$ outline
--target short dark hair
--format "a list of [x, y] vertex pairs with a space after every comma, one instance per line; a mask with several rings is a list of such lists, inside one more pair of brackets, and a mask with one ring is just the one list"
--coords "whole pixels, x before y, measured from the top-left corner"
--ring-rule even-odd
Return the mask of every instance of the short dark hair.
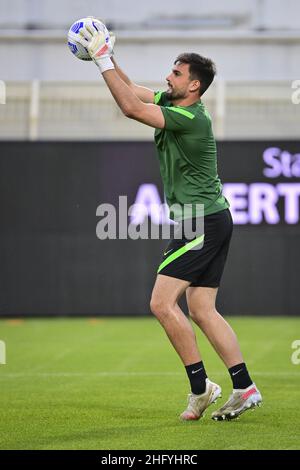
[[175, 60], [174, 64], [181, 63], [189, 64], [190, 80], [199, 80], [201, 84], [200, 87], [200, 96], [202, 96], [208, 88], [212, 82], [216, 73], [216, 67], [214, 63], [211, 59], [207, 58], [196, 53], [182, 53]]

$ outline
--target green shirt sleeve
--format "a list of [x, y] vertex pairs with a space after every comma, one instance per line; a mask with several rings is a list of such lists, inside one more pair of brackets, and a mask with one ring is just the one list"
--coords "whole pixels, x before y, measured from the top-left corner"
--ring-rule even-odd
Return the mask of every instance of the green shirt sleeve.
[[167, 107], [161, 107], [163, 113], [165, 118], [165, 129], [172, 131], [191, 131], [195, 129], [195, 115], [183, 107], [176, 106], [172, 107], [165, 106]]
[[159, 105], [161, 105], [163, 101], [165, 93], [165, 92], [160, 91], [156, 91], [155, 93], [154, 91], [154, 104]]
[[169, 103], [166, 97], [166, 92], [156, 91], [154, 94], [154, 104], [159, 105], [164, 115], [165, 121], [165, 129], [172, 131], [183, 132], [190, 131], [195, 129], [195, 115], [191, 112], [183, 107], [177, 106], [169, 106], [170, 102]]

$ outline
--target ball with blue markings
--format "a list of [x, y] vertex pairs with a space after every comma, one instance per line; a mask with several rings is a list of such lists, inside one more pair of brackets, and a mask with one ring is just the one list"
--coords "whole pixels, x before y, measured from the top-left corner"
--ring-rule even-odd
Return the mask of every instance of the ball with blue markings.
[[88, 50], [83, 46], [82, 46], [78, 40], [80, 36], [79, 35], [80, 31], [83, 27], [88, 25], [95, 28], [96, 30], [100, 30], [101, 22], [95, 18], [90, 17], [80, 19], [73, 23], [69, 30], [68, 35], [68, 46], [70, 50], [78, 59], [88, 61], [92, 60], [89, 55]]

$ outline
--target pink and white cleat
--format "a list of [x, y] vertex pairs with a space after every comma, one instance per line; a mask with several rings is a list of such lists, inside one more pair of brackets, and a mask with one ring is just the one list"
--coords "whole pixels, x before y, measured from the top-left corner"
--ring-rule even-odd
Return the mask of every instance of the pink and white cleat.
[[196, 420], [200, 419], [203, 415], [204, 411], [213, 403], [215, 403], [217, 399], [221, 397], [221, 387], [218, 385], [212, 382], [206, 377], [206, 391], [200, 395], [196, 395], [192, 393], [188, 394], [188, 406], [186, 410], [180, 415], [180, 418], [185, 421]]
[[248, 410], [257, 406], [261, 406], [262, 401], [262, 397], [255, 384], [253, 382], [248, 388], [244, 389], [234, 389], [227, 402], [218, 410], [212, 413], [212, 419], [219, 421], [226, 420], [230, 420], [238, 418], [241, 414]]

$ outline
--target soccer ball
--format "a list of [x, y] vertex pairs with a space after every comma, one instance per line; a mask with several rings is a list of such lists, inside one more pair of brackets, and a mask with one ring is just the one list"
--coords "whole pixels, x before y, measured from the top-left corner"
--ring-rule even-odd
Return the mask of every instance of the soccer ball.
[[92, 60], [89, 54], [87, 49], [83, 46], [82, 46], [78, 40], [80, 31], [83, 27], [87, 25], [91, 27], [94, 27], [97, 31], [101, 29], [99, 26], [101, 25], [101, 22], [95, 18], [90, 17], [80, 19], [73, 23], [69, 30], [68, 35], [68, 45], [70, 50], [78, 59], [88, 61]]

